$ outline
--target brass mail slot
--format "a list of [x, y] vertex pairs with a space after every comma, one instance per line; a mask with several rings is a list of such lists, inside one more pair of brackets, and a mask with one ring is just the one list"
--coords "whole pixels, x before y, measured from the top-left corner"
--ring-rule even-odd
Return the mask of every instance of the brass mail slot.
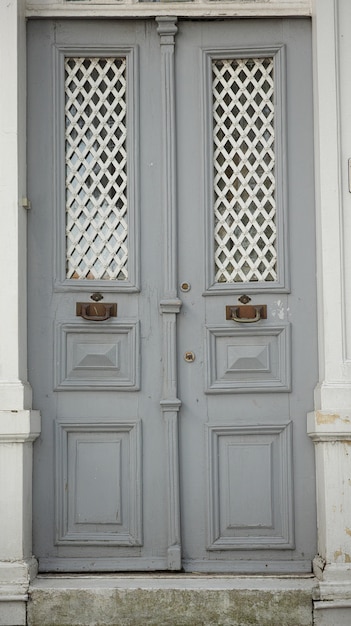
[[253, 305], [230, 305], [226, 306], [226, 320], [232, 320], [236, 322], [243, 323], [251, 323], [259, 321], [261, 319], [267, 319], [267, 305]]
[[76, 316], [80, 316], [87, 320], [94, 321], [104, 321], [112, 317], [117, 317], [117, 303], [90, 302], [85, 303], [77, 302], [76, 305]]

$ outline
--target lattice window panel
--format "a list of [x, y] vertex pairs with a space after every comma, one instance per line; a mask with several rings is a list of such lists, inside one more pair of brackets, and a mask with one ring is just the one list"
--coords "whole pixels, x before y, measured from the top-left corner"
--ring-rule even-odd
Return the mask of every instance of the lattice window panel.
[[124, 281], [128, 279], [128, 224], [127, 201], [127, 163], [126, 58], [65, 58], [65, 141], [66, 163], [66, 276], [70, 279], [115, 280]]
[[277, 251], [275, 158], [274, 147], [274, 58], [212, 59], [213, 134], [214, 142], [214, 238], [215, 282], [222, 283], [264, 282], [277, 280]]

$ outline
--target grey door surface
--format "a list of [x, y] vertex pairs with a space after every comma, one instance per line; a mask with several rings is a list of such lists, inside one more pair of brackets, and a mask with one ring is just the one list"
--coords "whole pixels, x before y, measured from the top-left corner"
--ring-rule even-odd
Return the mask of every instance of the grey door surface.
[[45, 21], [29, 23], [28, 183], [32, 209], [29, 215], [29, 367], [35, 407], [42, 412], [42, 434], [35, 446], [34, 485], [34, 550], [42, 571], [111, 571], [180, 569], [211, 572], [309, 572], [316, 549], [312, 447], [306, 435], [306, 415], [313, 405], [313, 389], [317, 379], [314, 243], [310, 23], [304, 20], [177, 21], [167, 21]]

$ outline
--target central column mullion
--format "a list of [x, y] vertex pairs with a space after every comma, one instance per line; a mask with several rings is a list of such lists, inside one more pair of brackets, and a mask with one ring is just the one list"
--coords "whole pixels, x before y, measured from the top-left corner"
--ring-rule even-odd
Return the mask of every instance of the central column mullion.
[[164, 269], [163, 280], [163, 295], [159, 305], [163, 320], [163, 393], [161, 404], [164, 419], [167, 468], [168, 551], [167, 556], [168, 568], [172, 570], [181, 569], [180, 510], [179, 481], [178, 413], [181, 403], [177, 396], [177, 355], [176, 318], [182, 304], [177, 295], [177, 209], [176, 186], [176, 133], [175, 102], [175, 68], [174, 59], [175, 37], [177, 32], [176, 17], [160, 17], [156, 19], [158, 26], [157, 31], [160, 37], [161, 55], [162, 122], [162, 207], [163, 229], [163, 254], [162, 265]]

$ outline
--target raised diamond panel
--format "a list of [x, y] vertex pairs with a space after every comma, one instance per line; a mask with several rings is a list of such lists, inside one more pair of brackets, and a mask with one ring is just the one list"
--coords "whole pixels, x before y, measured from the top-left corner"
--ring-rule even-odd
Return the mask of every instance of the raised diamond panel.
[[99, 369], [104, 368], [109, 368], [117, 370], [120, 370], [119, 349], [119, 344], [112, 345], [108, 343], [96, 343], [92, 344], [82, 342], [84, 343], [78, 343], [74, 346], [73, 357], [74, 367], [83, 370], [86, 368], [95, 368]]
[[225, 326], [207, 327], [207, 356], [206, 360], [207, 376], [207, 393], [224, 393], [262, 391], [289, 391], [291, 387], [291, 348], [290, 327], [288, 324], [280, 326], [268, 326], [254, 329], [230, 328]]
[[227, 348], [227, 367], [226, 372], [244, 372], [263, 371], [268, 372], [270, 371], [269, 360], [269, 351], [268, 346], [257, 345], [253, 344], [254, 345], [241, 346], [239, 345], [235, 346], [229, 345]]
[[126, 58], [101, 58], [71, 57], [65, 59], [65, 143], [66, 165], [66, 278], [71, 279], [111, 280], [128, 281], [128, 213], [127, 190], [127, 109]]
[[276, 206], [274, 102], [274, 57], [256, 58], [212, 59], [213, 130], [214, 152], [214, 240], [215, 283], [273, 282], [277, 280], [277, 247]]
[[84, 389], [108, 388], [129, 391], [133, 391], [139, 388], [139, 326], [134, 322], [116, 322], [105, 327], [93, 328], [81, 322], [69, 324], [58, 324], [56, 331], [55, 349], [56, 353], [55, 365], [56, 389]]

